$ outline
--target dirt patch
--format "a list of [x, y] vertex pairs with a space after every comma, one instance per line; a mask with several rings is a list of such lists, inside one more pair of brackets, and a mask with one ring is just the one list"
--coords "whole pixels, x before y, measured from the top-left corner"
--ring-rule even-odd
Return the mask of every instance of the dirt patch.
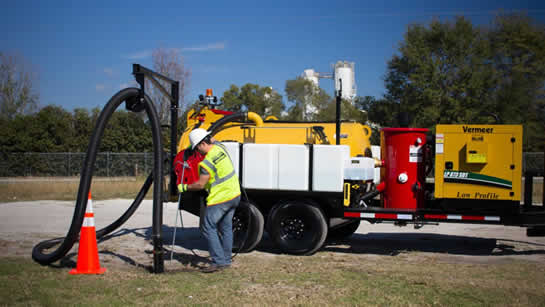
[[[312, 257], [334, 257], [339, 259], [356, 258], [362, 262], [371, 261], [385, 257], [396, 257], [405, 261], [419, 263], [423, 261], [476, 264], [501, 263], [516, 259], [534, 262], [545, 263], [545, 238], [526, 237], [525, 228], [484, 225], [458, 224], [442, 224], [438, 226], [429, 226], [416, 230], [409, 226], [400, 228], [389, 224], [371, 225], [363, 222], [357, 231], [350, 239], [328, 243]], [[3, 256], [31, 257], [32, 249], [37, 242], [65, 235], [70, 225], [74, 207], [73, 202], [36, 201], [34, 202], [0, 203], [0, 246]], [[99, 240], [98, 246], [101, 262], [107, 267], [122, 267], [133, 266], [149, 268], [153, 265], [153, 248], [151, 239], [152, 205], [151, 200], [145, 200], [131, 219], [115, 232]], [[184, 229], [180, 228], [180, 218], [173, 247], [176, 212], [176, 203], [168, 203], [164, 205], [163, 226], [163, 240], [165, 251], [165, 270], [194, 270], [204, 265], [207, 258], [206, 243], [198, 231], [198, 218], [186, 212], [183, 213]], [[133, 200], [117, 200], [93, 201], [96, 226], [99, 229], [109, 224], [119, 217], [128, 207]], [[255, 251], [247, 255], [238, 255], [238, 262], [249, 256], [258, 257], [263, 261], [274, 261], [281, 253], [266, 236]], [[76, 244], [60, 264], [65, 266], [76, 266], [78, 245]]]

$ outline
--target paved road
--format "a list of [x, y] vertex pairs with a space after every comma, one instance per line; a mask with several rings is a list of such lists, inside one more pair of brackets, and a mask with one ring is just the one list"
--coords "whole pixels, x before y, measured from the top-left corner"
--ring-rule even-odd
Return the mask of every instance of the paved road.
[[[484, 225], [462, 224], [442, 224], [438, 226], [426, 226], [416, 231], [412, 226], [399, 227], [388, 224], [372, 225], [364, 222], [350, 239], [340, 242], [328, 242], [321, 251], [358, 254], [364, 257], [391, 256], [410, 253], [417, 256], [431, 257], [450, 262], [485, 263], [507, 261], [514, 258], [545, 263], [545, 238], [526, 237], [525, 228]], [[69, 227], [73, 215], [74, 203], [63, 201], [35, 201], [29, 202], [0, 203], [0, 244], [3, 248], [3, 255], [30, 257], [32, 248], [37, 243], [43, 240], [65, 235]], [[132, 218], [113, 234], [99, 243], [101, 258], [108, 262], [119, 262], [147, 265], [151, 263], [151, 250], [152, 200], [145, 200]], [[207, 255], [205, 243], [198, 231], [198, 218], [184, 211], [183, 215], [185, 230], [178, 229], [174, 249], [176, 256], [191, 255], [191, 249], [203, 256]], [[119, 217], [128, 207], [133, 200], [107, 200], [93, 202], [96, 226], [99, 229], [109, 224]], [[177, 208], [175, 203], [166, 203], [164, 207], [163, 241], [169, 251], [172, 240]], [[279, 252], [266, 236], [254, 253], [265, 257], [277, 255]], [[77, 248], [77, 244], [71, 252], [75, 255]], [[187, 262], [195, 261], [188, 258]]]

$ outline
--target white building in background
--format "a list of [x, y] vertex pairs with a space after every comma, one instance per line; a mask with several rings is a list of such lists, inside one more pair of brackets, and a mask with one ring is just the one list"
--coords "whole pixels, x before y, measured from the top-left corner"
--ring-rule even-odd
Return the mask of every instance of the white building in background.
[[[313, 69], [307, 69], [302, 73], [301, 77], [312, 82], [314, 85], [319, 86], [319, 79], [333, 79], [335, 83], [335, 89], [336, 93], [341, 89], [342, 98], [348, 100], [353, 101], [357, 94], [355, 78], [355, 62], [339, 61], [336, 63], [331, 65], [333, 73], [321, 73], [317, 72]], [[342, 79], [342, 90], [341, 87], [341, 83], [338, 79]]]
[[313, 85], [314, 93], [310, 94], [305, 97], [305, 102], [303, 108], [302, 120], [306, 120], [310, 117], [318, 113], [318, 108], [312, 104], [312, 97], [311, 99], [312, 94], [317, 94], [319, 89], [319, 78], [326, 78], [325, 75], [317, 72], [312, 69], [305, 69], [301, 76], [303, 79], [311, 81]]
[[[333, 66], [334, 74], [335, 89], [337, 92], [341, 89], [342, 98], [348, 100], [353, 101], [357, 94], [355, 79], [355, 62], [339, 61]], [[338, 80], [342, 80], [342, 89], [341, 86], [341, 82]]]
[[[301, 76], [302, 77], [307, 80], [311, 81], [315, 86], [319, 86], [319, 83], [320, 73], [317, 72], [312, 69], [306, 69]], [[322, 73], [322, 78], [324, 78], [323, 75]]]

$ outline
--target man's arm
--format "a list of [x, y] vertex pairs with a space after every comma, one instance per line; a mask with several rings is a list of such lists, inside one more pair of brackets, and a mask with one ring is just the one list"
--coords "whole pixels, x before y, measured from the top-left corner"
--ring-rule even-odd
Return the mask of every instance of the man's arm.
[[187, 185], [187, 190], [192, 191], [203, 190], [206, 184], [209, 180], [210, 179], [210, 175], [208, 174], [200, 174], [199, 179], [199, 180], [194, 183], [190, 184]]
[[209, 180], [210, 179], [210, 175], [201, 173], [198, 181], [194, 183], [190, 184], [185, 184], [179, 183], [178, 188], [179, 192], [182, 193], [188, 191], [188, 190], [195, 191], [204, 189], [204, 188], [206, 184]]

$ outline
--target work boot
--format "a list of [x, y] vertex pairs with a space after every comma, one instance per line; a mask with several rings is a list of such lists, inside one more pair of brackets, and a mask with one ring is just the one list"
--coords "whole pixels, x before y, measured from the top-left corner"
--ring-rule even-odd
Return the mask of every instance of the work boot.
[[224, 266], [220, 266], [215, 264], [211, 264], [211, 265], [201, 270], [201, 272], [206, 273], [211, 273], [219, 271], [224, 269], [226, 267]]

